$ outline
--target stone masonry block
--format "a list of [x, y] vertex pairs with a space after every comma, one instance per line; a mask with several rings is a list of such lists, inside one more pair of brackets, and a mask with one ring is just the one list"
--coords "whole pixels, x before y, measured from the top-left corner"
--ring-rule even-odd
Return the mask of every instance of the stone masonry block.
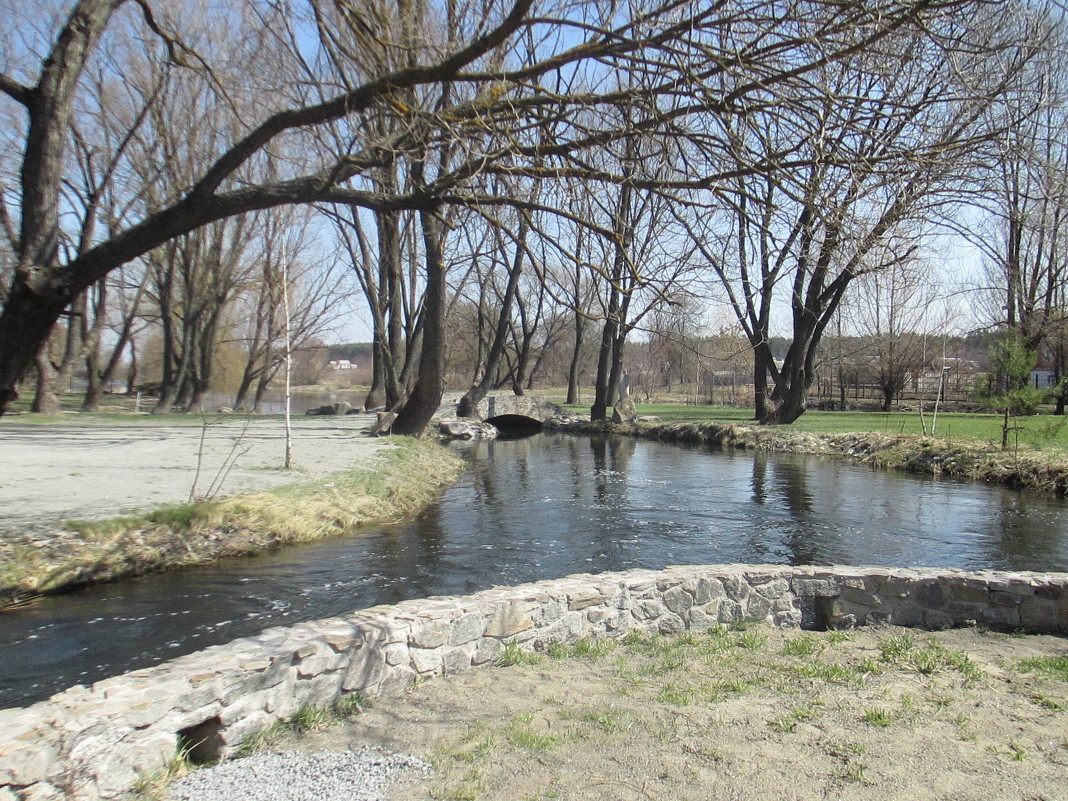
[[441, 672], [443, 665], [443, 649], [439, 648], [434, 649], [412, 648], [409, 651], [412, 665], [418, 673], [423, 674], [431, 673], [436, 674]]
[[445, 675], [454, 675], [465, 671], [471, 668], [472, 664], [472, 658], [470, 654], [462, 648], [456, 647], [446, 649], [443, 658], [443, 666]]
[[338, 672], [324, 674], [311, 678], [297, 681], [293, 690], [293, 694], [298, 706], [325, 707], [331, 706], [340, 694], [343, 674]]
[[848, 586], [843, 586], [840, 598], [844, 602], [862, 605], [862, 606], [876, 608], [881, 607], [883, 603], [881, 596], [864, 589], [859, 589]]
[[748, 597], [745, 603], [745, 618], [751, 620], [764, 620], [770, 615], [772, 607], [771, 602], [762, 596], [754, 593]]
[[227, 748], [226, 750], [231, 753], [241, 746], [246, 740], [264, 730], [274, 722], [275, 718], [264, 711], [258, 711], [220, 731], [218, 735]]
[[1056, 602], [1036, 597], [1023, 599], [1019, 609], [1019, 617], [1020, 625], [1028, 630], [1061, 633], [1068, 631], [1068, 618], [1060, 614], [1060, 607]]
[[505, 604], [499, 604], [488, 621], [485, 628], [485, 636], [501, 638], [511, 637], [534, 626], [534, 622], [530, 617], [531, 603], [513, 601]]
[[488, 663], [494, 661], [499, 655], [503, 647], [500, 640], [488, 637], [479, 640], [471, 656], [472, 664], [476, 666]]
[[605, 599], [603, 595], [595, 589], [588, 589], [573, 591], [568, 593], [568, 609], [572, 611], [576, 611], [599, 605], [604, 603]]
[[779, 578], [773, 578], [768, 581], [754, 587], [755, 592], [761, 596], [770, 600], [773, 600], [790, 595], [790, 585], [786, 580]]
[[915, 581], [910, 578], [891, 578], [884, 582], [879, 589], [879, 593], [885, 597], [905, 598], [910, 596], [916, 588]]
[[398, 666], [390, 669], [385, 675], [378, 689], [378, 694], [383, 695], [398, 693], [409, 687], [415, 683], [417, 676], [415, 672], [409, 668], [404, 666]]
[[839, 583], [833, 579], [795, 578], [790, 582], [794, 594], [803, 597], [836, 597], [840, 594]]
[[[39, 782], [21, 791], [21, 801], [60, 801], [67, 798], [67, 794], [51, 784], [44, 782]], [[96, 789], [95, 782], [88, 782], [83, 785], [83, 793], [85, 798], [99, 798], [99, 794]]]
[[954, 627], [954, 618], [944, 612], [937, 610], [925, 610], [923, 617], [923, 625], [925, 629], [932, 631], [941, 631]]
[[383, 653], [386, 663], [391, 666], [401, 665], [402, 664], [407, 665], [409, 662], [409, 650], [407, 645], [403, 643], [394, 643], [387, 646], [383, 649]]
[[915, 590], [915, 597], [918, 602], [924, 606], [933, 609], [940, 609], [945, 605], [946, 601], [945, 594], [941, 582], [934, 580], [925, 580], [919, 582]]
[[42, 744], [31, 739], [15, 742], [5, 742], [0, 745], [0, 783], [23, 786], [44, 780], [48, 775], [59, 754], [55, 746]]
[[473, 641], [483, 636], [485, 625], [485, 620], [482, 614], [477, 612], [469, 612], [455, 619], [451, 625], [449, 639], [449, 646], [456, 646]]
[[709, 616], [701, 607], [693, 607], [689, 613], [689, 628], [696, 631], [702, 631], [713, 627], [718, 622], [716, 617]]
[[722, 623], [729, 623], [738, 622], [744, 619], [744, 614], [742, 606], [735, 601], [725, 600], [719, 603], [718, 612], [718, 620]]
[[629, 608], [630, 600], [630, 593], [625, 585], [619, 583], [616, 587], [609, 601], [610, 606], [619, 609]]
[[702, 577], [697, 580], [694, 587], [694, 600], [697, 605], [702, 606], [713, 600], [726, 597], [726, 592], [722, 583], [718, 579]]
[[261, 691], [244, 696], [224, 708], [218, 715], [221, 723], [226, 727], [246, 717], [256, 711], [266, 710], [268, 700], [266, 692]]
[[734, 601], [743, 601], [750, 595], [751, 591], [750, 585], [744, 578], [737, 576], [729, 576], [722, 581], [728, 597]]
[[988, 604], [968, 603], [954, 601], [947, 604], [943, 610], [958, 620], [981, 620], [984, 612], [988, 608]]
[[563, 616], [567, 610], [565, 606], [554, 599], [544, 604], [541, 608], [541, 621], [547, 623], [553, 622]]
[[378, 649], [371, 646], [365, 646], [355, 655], [342, 683], [342, 688], [346, 691], [364, 691], [378, 684], [381, 679], [385, 666], [385, 662], [382, 652]]
[[1068, 592], [1066, 592], [1068, 585], [1061, 583], [1044, 583], [1035, 587], [1035, 596], [1045, 600], [1060, 600], [1061, 598], [1068, 597]]
[[664, 592], [663, 598], [663, 602], [666, 608], [677, 615], [685, 614], [694, 604], [694, 600], [689, 593], [684, 590], [681, 586], [675, 586]]
[[953, 602], [986, 605], [989, 601], [989, 588], [986, 583], [966, 582], [960, 582], [950, 586], [947, 591], [948, 599]]
[[636, 602], [631, 612], [636, 620], [653, 620], [658, 618], [668, 612], [667, 607], [659, 601], [650, 599]]
[[678, 614], [670, 613], [660, 618], [657, 622], [657, 629], [660, 634], [672, 634], [680, 632], [686, 629], [686, 624]]
[[981, 619], [982, 622], [994, 629], [1012, 629], [1020, 626], [1020, 616], [1018, 607], [987, 607], [983, 612]]
[[1012, 607], [1019, 606], [1025, 597], [1011, 592], [999, 590], [995, 590], [990, 593], [990, 600], [993, 605], [1004, 607]]
[[409, 636], [409, 644], [419, 648], [433, 648], [443, 645], [448, 641], [451, 626], [447, 620], [437, 619], [418, 621]]

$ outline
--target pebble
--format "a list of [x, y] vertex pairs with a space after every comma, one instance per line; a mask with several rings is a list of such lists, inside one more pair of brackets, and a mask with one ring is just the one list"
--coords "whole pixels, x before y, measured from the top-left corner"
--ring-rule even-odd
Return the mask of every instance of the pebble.
[[170, 798], [176, 801], [313, 801], [385, 801], [387, 788], [396, 780], [412, 773], [428, 774], [430, 765], [417, 757], [392, 753], [372, 746], [345, 752], [290, 752], [257, 754], [193, 772], [170, 785]]

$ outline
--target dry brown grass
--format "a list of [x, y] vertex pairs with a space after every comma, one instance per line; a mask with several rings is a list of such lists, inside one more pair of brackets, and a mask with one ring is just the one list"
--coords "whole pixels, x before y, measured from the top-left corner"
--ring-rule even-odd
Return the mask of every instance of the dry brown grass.
[[659, 425], [642, 423], [619, 425], [608, 423], [580, 423], [567, 429], [579, 433], [605, 432], [630, 435], [663, 441], [710, 445], [719, 447], [777, 452], [808, 453], [843, 456], [880, 467], [934, 475], [943, 475], [1044, 492], [1062, 496], [1068, 493], [1068, 460], [1058, 452], [1002, 450], [985, 442], [961, 438], [951, 442], [924, 436], [871, 433], [825, 434], [795, 431], [781, 428], [691, 422]]
[[53, 547], [8, 546], [4, 551], [0, 576], [0, 602], [19, 602], [33, 596], [75, 586], [97, 583], [210, 561], [221, 557], [253, 554], [282, 544], [313, 540], [351, 532], [358, 527], [399, 521], [426, 506], [460, 472], [461, 460], [432, 441], [396, 438], [370, 469], [348, 471], [311, 483], [289, 485], [266, 492], [159, 509], [141, 516], [67, 523], [66, 530], [55, 534]]

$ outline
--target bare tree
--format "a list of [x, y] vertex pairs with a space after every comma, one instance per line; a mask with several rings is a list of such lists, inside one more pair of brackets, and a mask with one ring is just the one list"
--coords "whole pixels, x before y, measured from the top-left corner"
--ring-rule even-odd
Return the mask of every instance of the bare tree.
[[986, 212], [985, 219], [977, 226], [962, 229], [983, 254], [987, 275], [985, 321], [994, 327], [1013, 331], [1026, 351], [1038, 352], [1066, 318], [1061, 289], [1068, 278], [1068, 243], [1063, 232], [1068, 221], [1068, 97], [1063, 88], [1068, 64], [1064, 57], [1063, 25], [1055, 21], [1057, 11], [1052, 19], [1041, 18], [1057, 45], [1051, 47], [1019, 74], [998, 113], [1006, 130], [991, 146], [989, 160], [982, 174], [985, 182], [977, 201]]
[[[413, 34], [399, 38], [378, 5], [360, 0], [239, 2], [222, 19], [235, 24], [235, 37], [207, 37], [184, 2], [165, 5], [154, 0], [77, 0], [44, 40], [52, 44], [0, 74], [0, 93], [23, 112], [16, 206], [12, 204], [15, 268], [0, 319], [0, 413], [7, 407], [53, 325], [78, 295], [115, 269], [174, 239], [226, 218], [279, 205], [314, 202], [346, 202], [380, 213], [409, 210], [418, 219], [422, 260], [423, 345], [412, 389], [397, 421], [399, 431], [420, 431], [440, 399], [447, 300], [446, 207], [453, 205], [524, 205], [496, 194], [484, 178], [502, 174], [541, 180], [563, 179], [677, 195], [722, 189], [727, 179], [807, 166], [823, 154], [725, 149], [722, 121], [752, 118], [758, 108], [773, 122], [783, 104], [838, 112], [837, 98], [820, 89], [823, 72], [910, 30], [927, 42], [961, 42], [959, 21], [985, 8], [976, 0], [841, 2], [837, 0], [743, 0], [735, 5], [658, 1], [636, 9], [593, 0], [578, 3], [528, 0], [449, 0], [440, 4], [403, 2], [395, 15]], [[70, 129], [90, 58], [105, 40], [128, 34], [151, 41], [146, 58], [171, 65], [172, 77], [204, 91], [183, 93], [194, 105], [167, 111], [210, 122], [216, 135], [204, 144], [197, 168], [162, 199], [76, 255], [61, 253], [61, 188], [69, 167]], [[673, 166], [665, 173], [643, 176], [594, 156], [609, 146], [635, 135], [634, 124], [621, 125], [620, 106]], [[956, 53], [970, 75], [982, 77], [1003, 65], [987, 66], [971, 49]], [[391, 117], [382, 137], [369, 142], [362, 129], [374, 114]], [[376, 176], [395, 163], [406, 181], [386, 186]], [[342, 151], [324, 127], [341, 122], [348, 146]], [[364, 51], [402, 53], [368, 64]], [[616, 70], [640, 76], [640, 80], [605, 81]], [[910, 196], [928, 187], [906, 183], [899, 191]]]
[[[879, 46], [818, 71], [823, 91], [812, 105], [802, 97], [771, 117], [763, 109], [727, 120], [723, 128], [739, 164], [791, 156], [806, 164], [795, 169], [737, 176], [724, 203], [703, 207], [701, 219], [682, 218], [717, 279], [754, 350], [755, 415], [763, 423], [790, 423], [806, 410], [806, 393], [814, 380], [820, 342], [848, 288], [861, 275], [891, 266], [897, 259], [878, 260], [882, 245], [904, 225], [938, 217], [942, 203], [956, 199], [972, 169], [968, 158], [977, 145], [998, 133], [989, 123], [988, 112], [1028, 54], [1020, 54], [1020, 30], [985, 17], [978, 21], [957, 15], [942, 21], [945, 39], [905, 30]], [[789, 346], [780, 364], [773, 358], [771, 339], [774, 328], [789, 330]], [[973, 42], [970, 51], [954, 46], [965, 39]], [[788, 328], [774, 320], [785, 309]]]
[[[929, 263], [913, 258], [893, 258], [894, 242], [890, 241], [881, 250], [886, 251], [874, 257], [886, 267], [866, 273], [857, 280], [849, 311], [857, 333], [867, 347], [860, 357], [883, 394], [882, 409], [888, 413], [911, 378], [924, 370], [926, 336], [934, 332], [929, 331], [928, 309], [936, 302], [935, 297], [939, 289], [938, 282]], [[912, 246], [904, 243], [905, 254], [911, 254]]]
[[[244, 365], [233, 404], [235, 408], [254, 412], [259, 410], [271, 381], [286, 361], [287, 355], [299, 351], [316, 341], [342, 317], [349, 291], [338, 260], [312, 255], [308, 213], [299, 209], [274, 210], [265, 216], [251, 247], [257, 254], [254, 258], [258, 275], [250, 275], [235, 300], [240, 325], [238, 331], [244, 356]], [[289, 314], [283, 312], [288, 298]]]

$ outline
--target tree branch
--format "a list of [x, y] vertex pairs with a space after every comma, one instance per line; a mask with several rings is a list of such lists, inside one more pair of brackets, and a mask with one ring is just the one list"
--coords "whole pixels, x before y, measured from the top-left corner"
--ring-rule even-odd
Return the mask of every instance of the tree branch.
[[0, 74], [0, 91], [1, 91], [28, 108], [31, 104], [34, 92], [31, 88], [24, 85], [4, 74]]

